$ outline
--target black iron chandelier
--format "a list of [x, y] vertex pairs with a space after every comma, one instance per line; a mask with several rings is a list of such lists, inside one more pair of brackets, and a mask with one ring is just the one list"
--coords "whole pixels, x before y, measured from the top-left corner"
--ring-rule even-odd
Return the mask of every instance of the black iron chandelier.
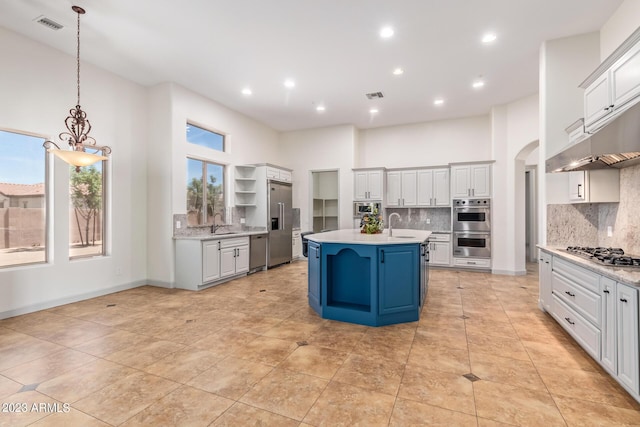
[[[107, 146], [97, 146], [94, 138], [89, 135], [91, 128], [86, 112], [81, 109], [80, 102], [80, 15], [85, 14], [85, 10], [78, 6], [72, 6], [72, 10], [77, 13], [77, 49], [76, 53], [77, 77], [77, 102], [75, 107], [70, 110], [69, 115], [65, 120], [66, 131], [59, 134], [60, 140], [69, 144], [70, 150], [62, 150], [57, 144], [52, 141], [45, 141], [43, 145], [50, 152], [69, 164], [76, 166], [76, 170], [79, 171], [81, 167], [91, 165], [99, 161], [108, 159], [107, 155], [111, 153], [111, 148]], [[96, 153], [88, 152], [88, 148]], [[100, 152], [103, 154], [94, 154]]]

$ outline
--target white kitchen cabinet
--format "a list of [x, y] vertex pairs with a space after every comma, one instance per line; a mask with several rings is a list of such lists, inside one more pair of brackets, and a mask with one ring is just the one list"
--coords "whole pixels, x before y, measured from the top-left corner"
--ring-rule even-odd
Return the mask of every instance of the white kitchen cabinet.
[[619, 202], [619, 169], [610, 168], [612, 169], [605, 169], [586, 171], [574, 171], [568, 172], [569, 182], [569, 199], [571, 203], [588, 203], [611, 202]]
[[614, 111], [620, 109], [627, 103], [640, 95], [640, 42], [633, 47], [611, 67], [611, 85], [612, 99], [614, 107]]
[[601, 323], [601, 337], [602, 341], [601, 348], [601, 357], [600, 362], [612, 375], [617, 376], [617, 329], [616, 325], [617, 321], [616, 308], [617, 304], [616, 293], [616, 281], [605, 277], [600, 277], [601, 289], [601, 312], [602, 316]]
[[639, 392], [639, 352], [638, 341], [639, 337], [638, 318], [638, 293], [636, 288], [619, 283], [618, 282], [616, 287], [617, 331], [617, 348], [618, 352], [617, 356], [617, 377], [620, 382], [637, 395]]
[[552, 256], [550, 253], [539, 250], [539, 306], [547, 312], [551, 312], [552, 294]]
[[382, 200], [384, 192], [384, 169], [364, 169], [360, 170], [354, 170], [354, 200]]
[[240, 238], [235, 238], [222, 240], [220, 243], [220, 277], [223, 278], [236, 275], [241, 273], [248, 272], [249, 268], [249, 237], [242, 237]]
[[249, 265], [249, 237], [237, 237], [235, 238], [209, 239], [205, 240], [193, 239], [176, 239], [175, 244], [175, 258], [176, 272], [175, 287], [196, 291], [223, 282], [247, 272]]
[[271, 166], [266, 166], [266, 175], [267, 179], [271, 179], [286, 182], [292, 182], [292, 173], [290, 170]]
[[609, 73], [606, 72], [597, 79], [585, 89], [584, 96], [584, 114], [585, 126], [588, 132], [594, 130], [595, 125], [599, 120], [613, 112], [613, 106], [611, 98], [611, 94], [609, 77]]
[[418, 170], [417, 177], [417, 205], [422, 206], [443, 207], [450, 206], [450, 194], [449, 171], [448, 167], [447, 168], [433, 169]]
[[451, 235], [449, 234], [432, 234], [429, 238], [429, 264], [435, 266], [449, 266], [451, 262], [451, 241], [450, 243]]
[[593, 133], [613, 119], [617, 114], [632, 106], [640, 100], [640, 49], [640, 30], [635, 31], [610, 57], [605, 60], [597, 70], [582, 83], [581, 87], [585, 88], [584, 99], [585, 127], [588, 133]]
[[479, 164], [459, 165], [451, 166], [451, 198], [480, 197], [491, 197], [491, 164]]
[[300, 230], [294, 230], [292, 233], [292, 258], [295, 259], [299, 259], [303, 256], [302, 251], [302, 247], [301, 234]]
[[442, 168], [438, 169], [396, 170], [386, 172], [387, 191], [386, 204], [387, 207], [431, 207], [450, 206], [450, 200], [449, 169]]
[[403, 170], [401, 171], [389, 171], [386, 173], [387, 185], [387, 189], [386, 206], [391, 207], [415, 207], [417, 204], [417, 170]]
[[221, 277], [220, 266], [220, 240], [202, 241], [202, 269], [203, 273], [202, 278], [202, 283], [213, 282]]

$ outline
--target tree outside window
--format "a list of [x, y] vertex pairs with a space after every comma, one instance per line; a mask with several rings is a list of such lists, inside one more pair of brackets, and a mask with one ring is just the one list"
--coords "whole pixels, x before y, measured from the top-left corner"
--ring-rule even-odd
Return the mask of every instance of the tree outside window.
[[102, 162], [95, 165], [83, 167], [79, 171], [74, 167], [70, 168], [70, 196], [71, 201], [70, 226], [70, 257], [78, 257], [104, 255], [103, 237], [104, 211], [103, 183]]
[[187, 222], [189, 226], [220, 224], [224, 224], [224, 209], [225, 205], [224, 194], [224, 166], [218, 164], [187, 158]]

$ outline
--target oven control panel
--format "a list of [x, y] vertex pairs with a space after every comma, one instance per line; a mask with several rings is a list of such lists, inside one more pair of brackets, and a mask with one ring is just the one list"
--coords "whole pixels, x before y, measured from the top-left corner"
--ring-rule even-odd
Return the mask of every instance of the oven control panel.
[[453, 199], [453, 207], [479, 207], [490, 206], [491, 199]]

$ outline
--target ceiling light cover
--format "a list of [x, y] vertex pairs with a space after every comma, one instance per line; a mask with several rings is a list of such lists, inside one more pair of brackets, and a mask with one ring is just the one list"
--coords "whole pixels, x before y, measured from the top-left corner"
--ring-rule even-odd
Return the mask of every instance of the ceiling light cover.
[[316, 111], [320, 112], [324, 112], [326, 109], [324, 105], [319, 105], [316, 107]]
[[388, 26], [381, 28], [379, 35], [380, 33], [380, 35], [381, 38], [386, 39], [391, 38], [394, 34], [394, 30], [392, 27]]
[[393, 70], [393, 74], [396, 75], [401, 75], [405, 72], [404, 71], [403, 69], [398, 67]]
[[288, 79], [284, 81], [284, 86], [290, 89], [295, 87], [295, 82], [293, 80], [289, 79]]
[[478, 89], [483, 87], [485, 84], [485, 82], [481, 80], [477, 80], [472, 84], [473, 88], [474, 88]]
[[487, 33], [483, 36], [482, 41], [482, 42], [486, 44], [494, 42], [497, 38], [497, 35], [494, 33]]
[[242, 94], [247, 96], [252, 95], [252, 91], [251, 89], [247, 87], [248, 88], [243, 88], [241, 92]]
[[434, 100], [434, 105], [439, 106], [437, 105], [442, 105], [444, 104], [444, 100], [440, 98]]
[[379, 112], [380, 111], [376, 108], [373, 108], [368, 111], [372, 114], [375, 114]]

